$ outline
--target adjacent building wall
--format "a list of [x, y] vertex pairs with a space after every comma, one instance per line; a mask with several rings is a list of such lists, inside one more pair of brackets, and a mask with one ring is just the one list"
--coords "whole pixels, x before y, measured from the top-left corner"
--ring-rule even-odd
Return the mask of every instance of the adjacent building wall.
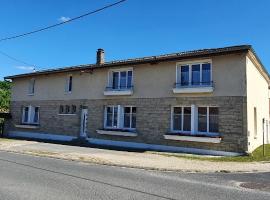
[[[269, 94], [268, 86], [269, 86], [268, 82], [259, 71], [258, 68], [252, 60], [248, 57], [246, 57], [246, 63], [247, 68], [246, 72], [247, 82], [247, 120], [248, 128], [247, 126], [248, 132], [248, 151], [251, 152], [263, 143], [263, 118], [269, 121], [269, 103], [268, 92]], [[255, 133], [255, 126], [254, 111], [255, 107], [257, 111], [257, 136]], [[265, 134], [266, 136], [266, 131]]]

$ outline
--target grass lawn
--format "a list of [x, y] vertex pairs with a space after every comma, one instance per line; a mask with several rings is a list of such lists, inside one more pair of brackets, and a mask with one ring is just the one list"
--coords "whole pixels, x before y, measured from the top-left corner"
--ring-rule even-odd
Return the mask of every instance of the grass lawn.
[[0, 138], [0, 142], [11, 142], [15, 140], [4, 138]]
[[245, 156], [227, 157], [217, 157], [211, 156], [213, 157], [203, 156], [198, 156], [190, 155], [190, 156], [186, 154], [185, 155], [177, 154], [162, 154], [166, 156], [171, 156], [184, 158], [200, 160], [212, 161], [231, 162], [248, 162], [265, 161], [269, 161], [270, 163], [270, 144], [266, 144], [268, 145], [265, 145], [265, 156], [263, 156], [263, 147], [261, 146], [254, 150], [252, 154]]

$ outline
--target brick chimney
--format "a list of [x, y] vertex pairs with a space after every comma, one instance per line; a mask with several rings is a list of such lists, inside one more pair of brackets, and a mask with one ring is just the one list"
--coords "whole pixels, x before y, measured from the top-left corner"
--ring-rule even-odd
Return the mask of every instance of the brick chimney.
[[100, 48], [97, 50], [96, 64], [99, 65], [100, 65], [104, 64], [105, 60], [104, 50]]

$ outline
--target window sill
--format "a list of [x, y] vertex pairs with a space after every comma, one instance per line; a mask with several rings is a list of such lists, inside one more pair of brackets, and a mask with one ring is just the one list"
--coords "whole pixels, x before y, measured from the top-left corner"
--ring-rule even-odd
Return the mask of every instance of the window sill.
[[132, 137], [136, 137], [137, 135], [137, 133], [136, 132], [132, 132], [123, 130], [96, 130], [98, 134], [105, 135], [112, 135], [119, 136]]
[[34, 96], [34, 93], [30, 94], [26, 94], [29, 96]]
[[22, 124], [18, 125], [15, 125], [16, 128], [32, 129], [37, 129], [41, 127], [37, 124], [38, 125], [28, 124], [30, 125], [26, 124]]
[[164, 135], [164, 139], [171, 140], [185, 141], [194, 142], [211, 143], [220, 143], [222, 138], [220, 137], [201, 136], [191, 135], [174, 135], [166, 134], [168, 135]]
[[198, 86], [186, 86], [188, 87], [174, 88], [173, 89], [173, 93], [177, 94], [181, 93], [179, 94], [192, 93], [212, 93], [214, 90], [213, 86], [203, 86], [205, 87], [200, 86], [196, 87]]
[[120, 95], [131, 95], [133, 94], [133, 90], [131, 89], [127, 89], [123, 90], [105, 90], [104, 93], [105, 96], [109, 96]]

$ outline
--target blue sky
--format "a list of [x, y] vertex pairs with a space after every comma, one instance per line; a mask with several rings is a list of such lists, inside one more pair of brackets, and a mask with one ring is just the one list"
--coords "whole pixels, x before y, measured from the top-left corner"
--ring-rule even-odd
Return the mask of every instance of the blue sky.
[[[51, 68], [91, 63], [95, 63], [96, 49], [101, 48], [105, 49], [106, 61], [112, 60], [146, 56], [189, 50], [243, 44], [252, 44], [255, 50], [268, 70], [270, 70], [270, 57], [269, 53], [270, 39], [270, 0], [264, 0], [175, 0], [130, 0], [118, 6], [53, 29], [22, 38], [0, 42], [0, 51], [37, 66], [37, 69]], [[112, 0], [37, 0], [1, 0], [0, 19], [0, 38], [29, 31], [58, 22], [61, 17], [69, 18], [80, 15], [115, 1]], [[4, 76], [29, 72], [29, 66], [11, 60], [0, 54], [0, 81]]]

